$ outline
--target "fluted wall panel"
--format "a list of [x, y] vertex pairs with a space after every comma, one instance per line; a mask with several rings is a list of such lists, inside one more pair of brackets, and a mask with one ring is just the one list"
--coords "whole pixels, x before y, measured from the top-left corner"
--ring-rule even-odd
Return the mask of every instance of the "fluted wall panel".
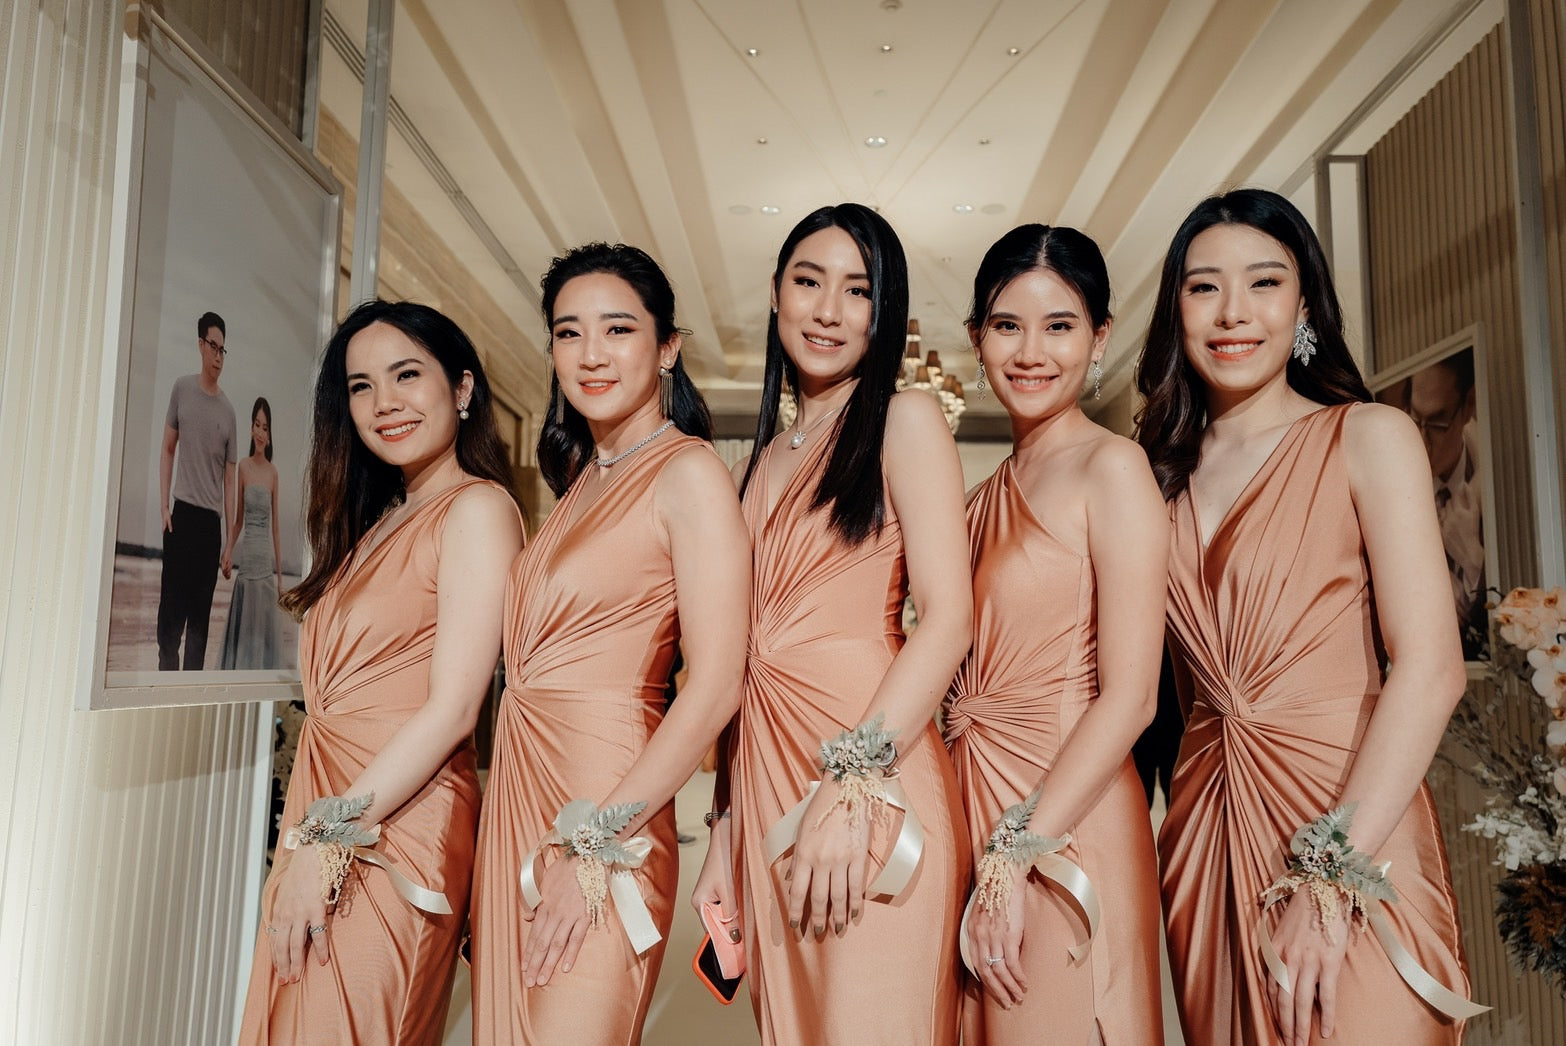
[[0, 1043], [45, 1046], [212, 1044], [230, 1041], [250, 912], [242, 899], [255, 888], [256, 708], [246, 705], [107, 713], [75, 711], [78, 657], [87, 634], [83, 593], [102, 545], [89, 509], [99, 432], [109, 421], [92, 410], [105, 357], [111, 193], [123, 4], [81, 0], [0, 0], [0, 445], [0, 578], [0, 852]]
[[301, 132], [306, 80], [306, 46], [309, 29], [310, 0], [163, 0], [159, 6], [173, 20], [191, 32], [296, 135]]

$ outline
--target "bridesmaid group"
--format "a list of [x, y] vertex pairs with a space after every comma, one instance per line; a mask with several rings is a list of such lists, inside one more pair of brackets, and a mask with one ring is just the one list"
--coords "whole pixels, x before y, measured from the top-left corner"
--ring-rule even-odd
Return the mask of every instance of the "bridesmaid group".
[[[440, 1044], [464, 926], [469, 933], [477, 1043], [639, 1043], [678, 901], [675, 794], [715, 743], [719, 754], [709, 850], [690, 899], [741, 952], [760, 1038], [767, 1044], [1162, 1044], [1161, 928], [1166, 934], [1180, 1024], [1188, 1044], [1456, 1043], [1473, 1014], [1449, 871], [1425, 771], [1465, 682], [1422, 441], [1401, 412], [1372, 403], [1351, 356], [1321, 245], [1299, 211], [1276, 193], [1244, 188], [1203, 201], [1182, 223], [1167, 255], [1135, 380], [1143, 401], [1133, 442], [1088, 418], [1113, 324], [1109, 275], [1098, 245], [1076, 229], [1025, 224], [997, 240], [978, 266], [967, 324], [983, 390], [1010, 416], [1013, 454], [965, 496], [955, 441], [931, 396], [896, 390], [909, 308], [907, 263], [896, 233], [875, 210], [851, 203], [820, 208], [795, 225], [776, 256], [755, 452], [728, 471], [711, 447], [712, 421], [682, 362], [673, 288], [654, 260], [633, 246], [589, 243], [555, 259], [541, 283], [553, 375], [538, 464], [559, 502], [526, 548], [484, 371], [469, 339], [434, 309], [375, 301], [356, 308], [326, 347], [316, 391], [308, 495], [312, 571], [282, 602], [303, 620], [300, 651], [308, 712], [283, 817], [286, 836], [268, 883], [240, 1041]], [[1157, 847], [1130, 748], [1153, 716], [1166, 643], [1187, 724]], [[470, 733], [502, 653], [506, 680], [482, 814]]]

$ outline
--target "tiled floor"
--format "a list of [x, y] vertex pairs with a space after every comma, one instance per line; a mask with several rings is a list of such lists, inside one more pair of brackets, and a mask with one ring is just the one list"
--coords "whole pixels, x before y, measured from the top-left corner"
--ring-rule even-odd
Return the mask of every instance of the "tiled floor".
[[[709, 807], [714, 775], [699, 772], [676, 797], [677, 820], [682, 831], [698, 836], [697, 843], [681, 848], [680, 897], [661, 975], [651, 1007], [643, 1041], [646, 1046], [743, 1046], [759, 1042], [749, 1001], [744, 988], [733, 1005], [725, 1007], [717, 1003], [691, 972], [690, 963], [700, 937], [699, 921], [685, 899], [698, 874], [705, 853], [706, 833], [700, 818]], [[471, 1040], [470, 988], [466, 968], [460, 966], [446, 1035], [446, 1046], [466, 1046]], [[1164, 1008], [1167, 1046], [1183, 1046], [1174, 1009], [1166, 962], [1164, 972]], [[1161, 794], [1152, 811], [1155, 831], [1164, 814]]]

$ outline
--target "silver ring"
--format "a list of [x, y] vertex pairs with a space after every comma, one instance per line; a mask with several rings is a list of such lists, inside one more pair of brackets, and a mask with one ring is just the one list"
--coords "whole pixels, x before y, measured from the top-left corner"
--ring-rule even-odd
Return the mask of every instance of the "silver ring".
[[268, 935], [274, 935], [280, 932], [280, 928], [269, 925], [263, 928]]
[[313, 936], [320, 934], [325, 932], [327, 926], [323, 925], [311, 926], [308, 929], [308, 933]]
[[987, 956], [985, 960], [988, 966], [993, 966], [1004, 962], [1004, 957], [999, 957]]

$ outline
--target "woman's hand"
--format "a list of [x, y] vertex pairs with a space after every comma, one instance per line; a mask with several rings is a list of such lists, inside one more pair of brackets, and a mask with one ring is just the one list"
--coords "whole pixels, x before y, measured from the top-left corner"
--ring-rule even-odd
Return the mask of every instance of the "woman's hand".
[[294, 851], [280, 881], [270, 921], [266, 926], [273, 968], [281, 984], [299, 980], [303, 971], [306, 952], [313, 947], [322, 966], [329, 961], [329, 934], [324, 930], [311, 934], [311, 927], [325, 927], [327, 923], [326, 905], [321, 895], [320, 859], [314, 845], [303, 845]]
[[225, 551], [222, 556], [220, 562], [220, 568], [222, 576], [225, 580], [230, 578], [232, 571], [232, 559], [229, 551]]
[[1269, 996], [1285, 1046], [1306, 1046], [1310, 1038], [1312, 1011], [1319, 1005], [1320, 1034], [1324, 1038], [1330, 1038], [1334, 1030], [1336, 986], [1352, 930], [1342, 909], [1332, 931], [1337, 943], [1330, 942], [1320, 922], [1314, 901], [1308, 889], [1302, 889], [1290, 897], [1273, 938], [1278, 953], [1293, 978], [1292, 996], [1269, 977]]
[[835, 781], [823, 780], [805, 811], [787, 874], [789, 925], [803, 936], [805, 905], [809, 901], [812, 929], [818, 938], [826, 933], [830, 916], [834, 932], [842, 937], [850, 921], [857, 923], [862, 916], [869, 851], [869, 809], [859, 809], [851, 826], [846, 808], [836, 803], [841, 790]]
[[[1012, 869], [1013, 883], [1005, 912], [987, 912], [975, 903], [968, 922], [970, 954], [976, 965], [978, 978], [991, 997], [1005, 1010], [1021, 1002], [1027, 988], [1020, 963], [1020, 951], [1023, 935], [1023, 901], [1030, 865]], [[1001, 962], [989, 963], [989, 958], [1000, 958]]]
[[539, 881], [541, 901], [535, 909], [524, 913], [524, 919], [533, 923], [524, 957], [523, 982], [527, 988], [546, 985], [558, 966], [561, 973], [570, 972], [589, 927], [586, 903], [576, 878], [578, 858], [561, 856], [546, 867]]
[[[726, 919], [737, 916], [737, 903], [734, 895], [730, 851], [730, 820], [726, 817], [714, 821], [711, 831], [708, 850], [690, 899], [693, 908], [700, 917], [705, 904], [715, 904]], [[737, 922], [729, 926], [731, 941], [738, 944], [742, 939], [741, 929]]]

